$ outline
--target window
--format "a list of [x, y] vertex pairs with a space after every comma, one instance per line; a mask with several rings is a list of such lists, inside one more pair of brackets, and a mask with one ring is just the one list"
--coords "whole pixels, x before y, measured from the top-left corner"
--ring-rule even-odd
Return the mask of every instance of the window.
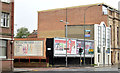
[[107, 47], [110, 48], [110, 45], [111, 33], [110, 31], [112, 30], [108, 29], [107, 30]]
[[1, 0], [1, 2], [10, 3], [10, 0]]
[[110, 24], [110, 29], [112, 27]]
[[110, 53], [110, 48], [111, 42], [110, 44], [111, 40], [110, 41], [111, 37], [111, 30], [108, 26], [106, 29], [106, 44], [107, 48], [106, 52], [109, 53]]
[[108, 11], [106, 7], [104, 6], [102, 6], [102, 10], [104, 15], [107, 15], [108, 13]]
[[1, 26], [4, 27], [9, 27], [9, 13], [1, 13]]
[[5, 40], [0, 40], [0, 58], [6, 58], [6, 53], [7, 45], [7, 41]]
[[117, 27], [117, 45], [119, 45], [119, 27]]
[[98, 26], [98, 53], [100, 53], [100, 49], [101, 43], [101, 28], [102, 27]]
[[100, 55], [98, 53], [98, 62], [100, 62]]
[[120, 14], [116, 13], [116, 17], [119, 17], [119, 15]]
[[109, 14], [112, 16], [113, 15], [113, 11], [109, 10]]
[[110, 25], [111, 32], [110, 33], [111, 37], [110, 35], [111, 43], [112, 45], [112, 26]]
[[105, 42], [106, 36], [106, 28], [104, 24], [103, 27], [103, 46], [105, 46], [105, 44], [106, 40]]
[[118, 54], [118, 61], [119, 59], [119, 52]]

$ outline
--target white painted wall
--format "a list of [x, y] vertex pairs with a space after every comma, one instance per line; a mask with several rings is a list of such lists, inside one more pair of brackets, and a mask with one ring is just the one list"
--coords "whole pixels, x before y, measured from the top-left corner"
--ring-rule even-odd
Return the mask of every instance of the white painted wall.
[[[106, 31], [105, 31], [105, 38], [107, 38], [105, 39], [105, 45], [103, 45], [103, 29], [104, 27], [103, 26], [106, 24], [103, 22], [100, 23], [100, 25], [99, 24], [96, 24], [94, 25], [94, 41], [95, 41], [95, 51], [94, 54], [95, 54], [95, 57], [94, 57], [94, 63], [100, 65], [101, 64], [103, 65], [105, 63], [105, 65], [108, 65], [109, 64], [110, 65], [111, 64], [111, 42], [109, 42], [110, 43], [110, 46], [109, 47], [107, 45], [109, 44], [107, 42], [109, 41], [107, 40], [108, 38], [111, 39], [111, 38], [109, 38], [107, 35], [109, 34], [110, 35], [110, 33], [108, 33], [108, 31], [111, 32], [110, 27], [107, 27], [105, 26]], [[100, 30], [100, 39], [99, 40], [100, 40], [99, 48], [100, 47], [100, 53], [99, 54], [97, 50], [99, 49], [97, 48], [98, 47], [98, 27], [102, 29]], [[105, 47], [105, 50], [104, 50], [105, 51], [105, 59], [103, 59], [103, 57], [104, 55], [103, 55], [103, 47]], [[107, 53], [107, 48], [109, 48], [110, 47], [110, 53]], [[99, 62], [98, 62], [98, 55], [100, 55], [100, 57], [99, 57]], [[108, 58], [108, 56], [110, 57]], [[108, 59], [110, 59], [108, 60]], [[111, 40], [110, 40], [111, 41]], [[105, 60], [105, 61], [104, 61]], [[108, 62], [109, 61], [109, 62]]]

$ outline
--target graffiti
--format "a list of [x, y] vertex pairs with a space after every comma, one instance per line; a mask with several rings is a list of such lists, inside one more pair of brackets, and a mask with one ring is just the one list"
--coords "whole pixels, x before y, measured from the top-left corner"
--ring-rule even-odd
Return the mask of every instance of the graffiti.
[[32, 44], [26, 44], [28, 45], [23, 45], [23, 52], [24, 54], [31, 53], [32, 53], [32, 46], [31, 48]]

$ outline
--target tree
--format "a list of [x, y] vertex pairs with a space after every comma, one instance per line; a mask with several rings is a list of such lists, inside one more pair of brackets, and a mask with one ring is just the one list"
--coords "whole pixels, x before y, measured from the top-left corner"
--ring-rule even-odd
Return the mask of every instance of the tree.
[[27, 28], [23, 27], [22, 27], [16, 31], [18, 32], [17, 33], [16, 38], [27, 38], [28, 37], [30, 33]]

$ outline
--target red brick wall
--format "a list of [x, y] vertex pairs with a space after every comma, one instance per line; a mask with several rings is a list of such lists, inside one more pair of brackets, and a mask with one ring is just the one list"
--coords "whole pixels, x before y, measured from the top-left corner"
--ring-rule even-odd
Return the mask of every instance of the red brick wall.
[[[2, 63], [2, 71], [10, 71], [11, 69], [11, 65], [13, 69], [13, 57], [14, 49], [12, 49], [12, 56], [11, 53], [11, 46], [10, 41], [11, 43], [10, 39], [7, 43], [7, 48], [6, 53], [7, 51], [6, 56], [7, 54], [6, 59], [1, 60], [3, 61], [0, 60], [0, 63]], [[12, 46], [13, 48], [13, 45]], [[1, 65], [0, 64], [0, 66], [1, 66]]]
[[12, 4], [6, 3], [2, 3], [2, 11], [6, 12], [10, 12], [11, 11], [10, 7], [11, 9], [10, 5]]
[[[12, 3], [2, 3], [2, 12], [6, 12], [10, 14], [10, 23], [8, 28], [3, 28], [5, 27], [0, 28], [1, 29], [3, 30], [1, 31], [0, 32], [1, 33], [13, 34], [12, 33], [12, 29], [11, 31], [12, 27], [12, 24], [15, 24], [13, 23], [14, 21], [14, 7], [12, 5]], [[7, 37], [12, 37], [10, 36], [9, 36]], [[11, 9], [13, 8], [13, 10]], [[12, 16], [12, 14], [13, 14], [13, 15]], [[13, 28], [14, 28], [14, 27], [13, 26]], [[14, 31], [14, 30], [13, 29], [13, 31]], [[4, 37], [4, 36], [3, 35], [3, 37]]]
[[[65, 30], [65, 23], [61, 22], [60, 21], [60, 20], [64, 20], [65, 22], [66, 18], [66, 9], [58, 9], [54, 10], [42, 11], [38, 12], [38, 36], [39, 38], [43, 35], [45, 34], [42, 32], [48, 33], [46, 32], [50, 33], [50, 31]], [[86, 11], [86, 24], [100, 24], [101, 21], [104, 21], [107, 25], [107, 16], [103, 15], [102, 12], [102, 6], [96, 6], [98, 5], [94, 6], [90, 8]], [[88, 7], [86, 6], [87, 7], [82, 6], [84, 7], [77, 7], [67, 8], [67, 17], [69, 24], [67, 25], [79, 25], [84, 23], [84, 9]], [[43, 36], [46, 37], [47, 37], [47, 35]], [[63, 34], [65, 33], [63, 32], [62, 32]], [[52, 36], [51, 33], [50, 35]]]
[[13, 61], [9, 60], [3, 60], [2, 63], [2, 71], [11, 71], [11, 66], [13, 69]]
[[37, 34], [31, 34], [27, 37], [30, 38], [37, 38]]
[[[0, 30], [0, 37], [2, 37], [2, 39], [4, 38], [4, 39], [6, 39], [8, 42], [7, 42], [6, 56], [7, 58], [2, 60], [2, 61], [0, 61], [0, 62], [2, 62], [2, 68], [5, 72], [6, 70], [8, 71], [8, 70], [11, 70], [11, 66], [14, 66], [10, 64], [13, 64], [13, 53], [14, 53], [13, 46], [14, 44], [11, 45], [12, 35], [13, 35], [13, 31], [14, 31], [14, 2], [11, 3], [2, 3], [1, 1], [0, 4], [2, 4], [1, 6], [2, 6], [2, 9], [1, 12], [6, 12], [10, 14], [10, 23], [8, 28], [0, 27], [0, 29], [2, 29]], [[11, 50], [12, 50], [12, 56], [11, 56]], [[13, 30], [12, 27], [13, 27]], [[1, 31], [1, 30], [3, 30]], [[12, 25], [13, 25], [13, 26]], [[11, 49], [12, 48], [12, 49]]]
[[[10, 39], [7, 43], [7, 59], [11, 59], [11, 50], [12, 50], [12, 54], [14, 53], [13, 49], [14, 51], [13, 46], [13, 44], [11, 47], [11, 43]], [[13, 59], [13, 55], [12, 56]], [[12, 49], [11, 48], [12, 46]]]

